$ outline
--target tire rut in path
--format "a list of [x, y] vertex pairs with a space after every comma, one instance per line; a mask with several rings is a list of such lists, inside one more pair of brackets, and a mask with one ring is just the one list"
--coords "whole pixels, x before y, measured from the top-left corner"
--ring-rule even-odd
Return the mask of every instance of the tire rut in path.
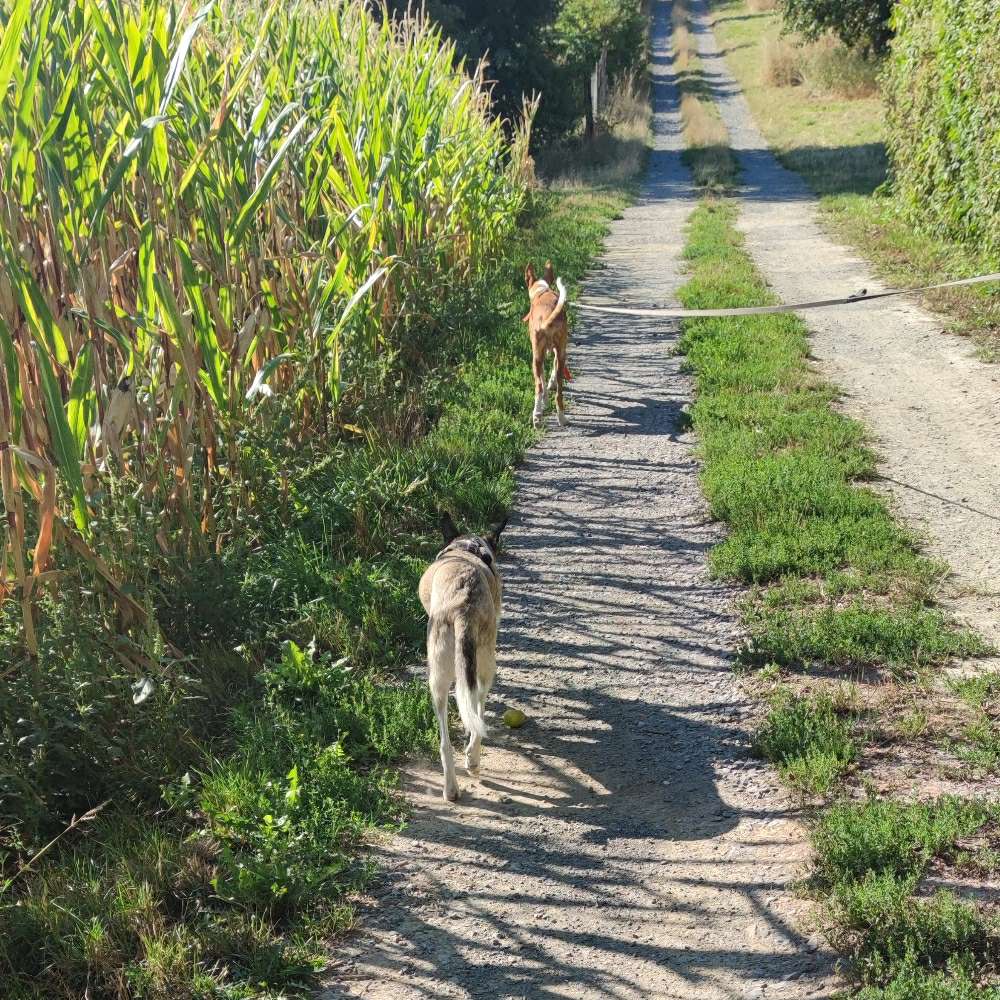
[[[720, 533], [707, 517], [691, 437], [681, 431], [680, 411], [693, 389], [672, 352], [677, 329], [608, 317], [581, 321], [573, 337], [570, 428], [552, 429], [519, 469], [517, 504], [502, 560], [506, 591], [497, 683], [490, 701], [493, 729], [485, 745], [480, 783], [460, 773], [463, 798], [455, 806], [443, 803], [438, 767], [414, 767], [404, 780], [415, 810], [407, 829], [377, 847], [380, 882], [362, 914], [361, 931], [339, 948], [323, 998], [363, 997], [776, 998], [831, 996], [830, 956], [804, 930], [805, 907], [790, 890], [809, 852], [794, 808], [772, 771], [750, 756], [747, 724], [754, 710], [731, 675], [731, 652], [738, 639], [730, 590], [708, 578], [705, 555]], [[681, 128], [668, 46], [669, 3], [658, 2], [654, 22], [654, 148], [642, 197], [613, 226], [601, 266], [587, 280], [587, 292], [638, 302], [669, 300], [678, 285], [684, 221], [694, 205], [689, 180], [680, 162]], [[495, 723], [505, 703], [525, 709], [530, 722], [513, 734]]]
[[[942, 321], [905, 298], [809, 313], [810, 343], [821, 372], [844, 392], [843, 407], [873, 431], [880, 454], [880, 481], [907, 522], [925, 536], [930, 554], [949, 563], [955, 574], [941, 602], [996, 644], [1000, 646], [1000, 366], [979, 362], [968, 341], [942, 331]], [[818, 221], [818, 202], [801, 177], [781, 166], [756, 126], [740, 86], [730, 72], [710, 26], [704, 0], [697, 0], [693, 27], [706, 78], [742, 168], [740, 230], [745, 234], [747, 251], [783, 301], [791, 302], [885, 289], [867, 263], [828, 236]]]

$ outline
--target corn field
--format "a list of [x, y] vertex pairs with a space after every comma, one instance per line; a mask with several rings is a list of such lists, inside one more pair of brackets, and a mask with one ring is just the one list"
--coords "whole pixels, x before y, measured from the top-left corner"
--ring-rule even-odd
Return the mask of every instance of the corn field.
[[489, 92], [481, 73], [465, 74], [434, 30], [414, 19], [398, 25], [351, 0], [282, 4], [212, 3], [199, 9], [151, 0], [0, 0], [0, 144], [0, 462], [6, 527], [0, 564], [0, 601], [20, 601], [26, 648], [36, 648], [32, 604], [41, 587], [60, 587], [59, 549], [83, 560], [118, 604], [144, 615], [142, 600], [120, 584], [118, 570], [129, 545], [113, 538], [103, 511], [113, 497], [128, 494], [165, 554], [186, 554], [224, 544], [218, 521], [221, 494], [240, 496], [245, 432], [264, 428], [282, 435], [290, 447], [339, 436], [364, 391], [366, 365], [398, 354], [408, 321], [450, 294], [503, 241], [522, 202], [528, 119], [511, 145], [489, 110]]

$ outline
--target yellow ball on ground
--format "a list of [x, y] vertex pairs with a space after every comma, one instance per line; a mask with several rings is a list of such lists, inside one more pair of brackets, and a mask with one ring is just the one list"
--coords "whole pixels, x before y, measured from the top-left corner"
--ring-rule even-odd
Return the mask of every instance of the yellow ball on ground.
[[502, 719], [503, 723], [511, 728], [520, 728], [527, 720], [526, 715], [521, 711], [517, 709], [509, 709], [504, 712]]

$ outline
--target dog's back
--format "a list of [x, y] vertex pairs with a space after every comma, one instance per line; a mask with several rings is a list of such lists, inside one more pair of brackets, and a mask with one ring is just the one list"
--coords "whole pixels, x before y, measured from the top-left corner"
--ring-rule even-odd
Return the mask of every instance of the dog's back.
[[569, 332], [568, 319], [564, 308], [565, 302], [565, 291], [560, 282], [559, 286], [554, 288], [556, 280], [551, 262], [547, 262], [544, 278], [539, 281], [535, 280], [533, 269], [525, 275], [530, 297], [529, 312], [525, 318], [528, 325], [529, 336], [543, 351], [554, 351], [557, 346], [566, 347]]
[[478, 697], [478, 690], [489, 690], [495, 671], [494, 659], [487, 655], [480, 656], [480, 651], [495, 649], [497, 621], [500, 609], [500, 578], [474, 555], [459, 549], [446, 549], [425, 573], [420, 584], [420, 597], [428, 616], [428, 657], [432, 690], [435, 685], [435, 673], [439, 683], [449, 689], [452, 683], [456, 683], [456, 699], [463, 724], [470, 735], [486, 736], [486, 727]]

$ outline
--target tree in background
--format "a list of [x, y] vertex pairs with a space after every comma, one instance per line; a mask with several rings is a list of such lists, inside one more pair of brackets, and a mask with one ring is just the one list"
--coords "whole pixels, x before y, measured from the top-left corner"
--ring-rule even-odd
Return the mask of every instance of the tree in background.
[[592, 138], [595, 132], [595, 124], [590, 97], [590, 76], [603, 55], [607, 56], [609, 74], [613, 76], [637, 65], [644, 59], [644, 21], [638, 0], [563, 0], [552, 30], [552, 39], [582, 98], [586, 120], [586, 135]]
[[[521, 110], [522, 96], [538, 91], [545, 95], [535, 123], [535, 134], [543, 138], [565, 133], [582, 114], [578, 99], [568, 94], [565, 69], [559, 62], [550, 37], [550, 30], [559, 10], [559, 0], [424, 0], [423, 7], [428, 15], [456, 45], [457, 54], [473, 67], [485, 56], [488, 60], [488, 78], [495, 81], [493, 96], [496, 113], [513, 121]], [[394, 17], [421, 6], [413, 0], [388, 0], [388, 9]]]
[[[458, 55], [473, 65], [486, 55], [491, 79], [495, 80], [494, 102], [497, 113], [513, 121], [521, 110], [522, 96], [538, 91], [543, 96], [532, 134], [542, 142], [571, 133], [586, 114], [589, 136], [595, 129], [589, 109], [588, 79], [606, 46], [610, 75], [641, 63], [644, 57], [643, 22], [639, 0], [424, 0], [423, 9], [456, 44]], [[420, 5], [411, 0], [387, 0], [389, 12], [398, 17]]]
[[828, 31], [835, 33], [847, 46], [880, 55], [886, 52], [893, 35], [890, 20], [894, 0], [782, 0], [783, 17], [786, 28], [802, 33], [808, 40], [814, 40]]

